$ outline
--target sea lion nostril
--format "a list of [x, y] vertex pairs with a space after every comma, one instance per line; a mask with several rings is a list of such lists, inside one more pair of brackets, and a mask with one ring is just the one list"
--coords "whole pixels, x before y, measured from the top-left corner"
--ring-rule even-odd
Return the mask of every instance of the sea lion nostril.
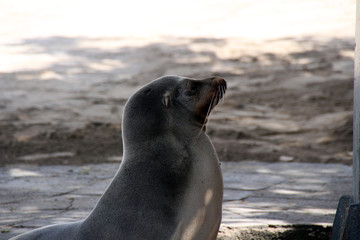
[[213, 77], [212, 80], [214, 83], [215, 84], [225, 87], [226, 90], [226, 84], [227, 86], [225, 79], [224, 79], [220, 77]]
[[213, 76], [212, 79], [212, 80], [217, 81], [223, 81], [225, 80], [221, 77], [217, 76]]
[[217, 77], [212, 77], [211, 80], [213, 84], [221, 85], [224, 84], [225, 80], [223, 78], [219, 77], [215, 76]]

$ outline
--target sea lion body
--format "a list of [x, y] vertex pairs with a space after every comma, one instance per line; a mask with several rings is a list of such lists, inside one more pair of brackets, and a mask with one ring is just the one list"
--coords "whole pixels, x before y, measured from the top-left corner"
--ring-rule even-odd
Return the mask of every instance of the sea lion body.
[[124, 109], [123, 122], [123, 135], [124, 151], [123, 160], [117, 173], [109, 186], [89, 216], [83, 220], [73, 223], [54, 225], [34, 230], [12, 239], [43, 240], [54, 240], [71, 239], [75, 240], [116, 239], [216, 239], [217, 234], [221, 220], [223, 187], [222, 177], [218, 157], [210, 140], [203, 129], [209, 113], [225, 92], [226, 84], [224, 80], [216, 77], [205, 79], [201, 81], [174, 76], [168, 76], [153, 81], [136, 92], [128, 101]]

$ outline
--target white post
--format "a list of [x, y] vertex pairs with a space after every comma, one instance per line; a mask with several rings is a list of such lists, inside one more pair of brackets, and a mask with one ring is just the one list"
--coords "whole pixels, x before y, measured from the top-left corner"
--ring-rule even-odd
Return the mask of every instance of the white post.
[[353, 190], [353, 198], [355, 204], [360, 203], [360, 188], [359, 190], [360, 182], [359, 184], [360, 178], [360, 158], [359, 154], [360, 148], [360, 92], [360, 0], [357, 0], [356, 15], [356, 34], [355, 60], [354, 69], [355, 67], [354, 78], [354, 101], [353, 132]]

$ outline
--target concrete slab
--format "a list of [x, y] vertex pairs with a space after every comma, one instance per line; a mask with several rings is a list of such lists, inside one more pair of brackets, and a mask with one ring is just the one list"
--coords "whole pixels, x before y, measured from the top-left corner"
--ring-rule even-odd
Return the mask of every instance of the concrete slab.
[[[246, 161], [244, 162], [223, 162], [222, 167], [225, 187], [223, 209], [222, 228], [235, 228], [266, 227], [270, 225], [285, 226], [295, 224], [311, 224], [328, 226], [332, 225], [338, 201], [341, 195], [351, 194], [352, 184], [352, 167], [338, 164], [279, 163], [270, 163]], [[117, 171], [119, 163], [109, 163], [96, 165], [76, 166], [31, 166], [25, 165], [0, 168], [0, 226], [1, 232], [0, 239], [5, 239], [31, 229], [46, 225], [64, 222], [75, 221], [86, 217], [98, 200]]]

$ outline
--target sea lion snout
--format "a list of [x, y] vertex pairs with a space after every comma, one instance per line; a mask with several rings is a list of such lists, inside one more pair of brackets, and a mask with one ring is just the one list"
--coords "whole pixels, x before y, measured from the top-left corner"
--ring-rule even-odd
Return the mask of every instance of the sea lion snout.
[[225, 85], [226, 88], [226, 83], [225, 79], [221, 78], [223, 77], [215, 76], [211, 76], [213, 77], [206, 78], [202, 81], [207, 81], [211, 82], [211, 84], [215, 86], [220, 85]]
[[218, 104], [219, 101], [223, 98], [227, 88], [227, 85], [225, 79], [222, 78], [217, 76], [212, 77], [206, 78], [202, 80], [199, 80], [205, 82], [211, 87], [209, 90], [208, 94], [215, 98], [216, 102], [214, 106]]
[[217, 99], [216, 104], [223, 98], [227, 88], [227, 85], [225, 79], [215, 76], [217, 77], [212, 77], [211, 81], [214, 88], [216, 89], [217, 93]]
[[198, 114], [203, 115], [205, 121], [207, 117], [213, 109], [219, 102], [224, 97], [227, 87], [226, 81], [223, 78], [215, 76], [213, 77], [206, 78], [198, 81], [204, 85], [199, 90], [201, 94], [197, 104], [196, 110]]

